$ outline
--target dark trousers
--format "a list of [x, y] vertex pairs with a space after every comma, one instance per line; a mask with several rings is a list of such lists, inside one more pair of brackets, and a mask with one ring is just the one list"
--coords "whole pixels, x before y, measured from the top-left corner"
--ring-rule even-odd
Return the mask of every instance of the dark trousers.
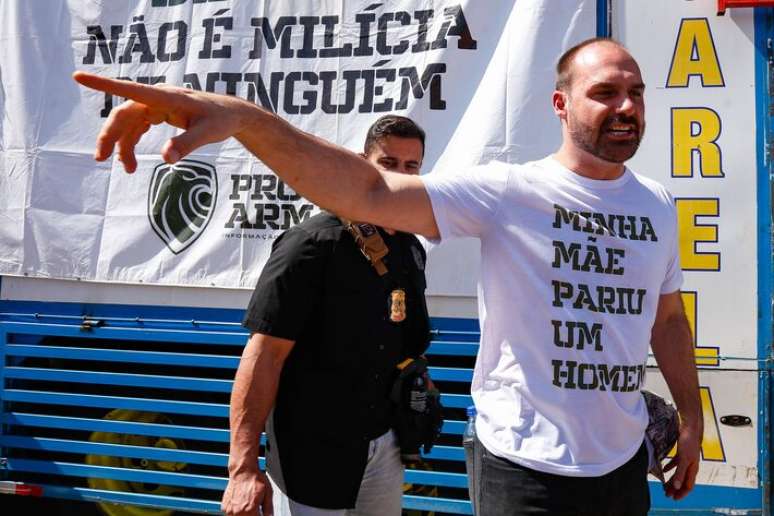
[[544, 473], [527, 468], [493, 455], [476, 439], [473, 445], [473, 459], [467, 463], [472, 503], [476, 516], [511, 516], [534, 515], [579, 516], [646, 516], [650, 507], [650, 497], [647, 479], [648, 456], [644, 442], [634, 457], [617, 469], [600, 477], [571, 477]]

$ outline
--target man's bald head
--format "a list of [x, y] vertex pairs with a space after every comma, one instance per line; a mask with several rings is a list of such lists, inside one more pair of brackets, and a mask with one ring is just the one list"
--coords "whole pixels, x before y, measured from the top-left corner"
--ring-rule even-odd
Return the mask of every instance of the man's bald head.
[[585, 40], [572, 47], [562, 54], [557, 63], [556, 68], [556, 82], [555, 86], [556, 90], [562, 91], [568, 93], [572, 84], [573, 78], [573, 66], [576, 56], [585, 48], [595, 45], [611, 45], [619, 48], [628, 53], [628, 51], [622, 44], [611, 38], [601, 37], [596, 37]]
[[621, 164], [633, 156], [637, 149], [645, 128], [644, 107], [644, 85], [639, 67], [629, 52], [621, 45], [613, 40], [596, 38], [582, 42], [569, 50], [560, 59], [557, 66], [557, 85], [552, 97], [554, 111], [562, 122], [564, 155], [586, 162], [593, 158], [598, 162]]

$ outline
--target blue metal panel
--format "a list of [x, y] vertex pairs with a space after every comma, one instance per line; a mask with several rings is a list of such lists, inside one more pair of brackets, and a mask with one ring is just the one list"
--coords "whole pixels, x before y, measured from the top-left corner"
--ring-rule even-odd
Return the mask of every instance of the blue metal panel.
[[[246, 335], [238, 326], [219, 332], [219, 321], [207, 320], [207, 332], [189, 321], [153, 319], [154, 311], [143, 306], [145, 318], [142, 323], [130, 318], [106, 318], [105, 326], [86, 331], [80, 329], [81, 317], [60, 318], [54, 313], [34, 317], [34, 313], [12, 315], [13, 322], [0, 323], [0, 331], [11, 329], [8, 352], [15, 364], [7, 368], [9, 375], [0, 389], [13, 386], [7, 382], [62, 382], [64, 390], [68, 384], [123, 386], [131, 396], [131, 388], [158, 388], [192, 392], [228, 392], [231, 380], [207, 378], [207, 369], [185, 371], [185, 376], [138, 374], [136, 367], [124, 372], [114, 372], [119, 366], [153, 365], [155, 370], [171, 365], [177, 373], [183, 367], [233, 369], [238, 365], [238, 356], [155, 351], [153, 342], [163, 342], [167, 351], [169, 343], [235, 345], [235, 355], [240, 351]], [[226, 453], [177, 450], [89, 442], [68, 436], [68, 440], [41, 436], [35, 429], [112, 432], [127, 435], [163, 436], [183, 440], [228, 442], [228, 431], [224, 428], [208, 428], [77, 417], [80, 407], [130, 410], [222, 418], [225, 426], [229, 408], [225, 405], [184, 402], [167, 399], [110, 396], [64, 392], [46, 383], [45, 391], [35, 391], [29, 383], [5, 391], [6, 401], [34, 404], [23, 412], [4, 413], [1, 421], [11, 432], [0, 440], [11, 452], [7, 470], [10, 476], [24, 472], [72, 477], [97, 477], [135, 482], [156, 483], [222, 490], [227, 479], [219, 476], [190, 475], [17, 458], [12, 453], [25, 449], [56, 453], [103, 455], [189, 464], [224, 469], [227, 459]], [[61, 487], [47, 486], [45, 496], [98, 500], [201, 511], [218, 512], [218, 504], [209, 501]], [[443, 329], [434, 331], [434, 352], [473, 358], [478, 350], [477, 320], [443, 320]], [[416, 485], [439, 486], [463, 490], [468, 485], [465, 474], [445, 472], [443, 464], [465, 460], [461, 446], [435, 446], [426, 459], [439, 462], [437, 471], [410, 471], [405, 479]], [[404, 506], [457, 514], [472, 514], [468, 501], [407, 494]], [[110, 372], [101, 373], [79, 363], [78, 370], [39, 367], [40, 359], [89, 361], [97, 369], [105, 367], [98, 362], [111, 363]], [[471, 369], [455, 367], [435, 367], [431, 370], [438, 381], [470, 382]], [[77, 345], [78, 338], [88, 338], [90, 347], [38, 344], [40, 337], [60, 336]], [[472, 403], [470, 395], [444, 394], [444, 405], [452, 410], [464, 408]], [[113, 338], [147, 343], [145, 351], [110, 349]], [[465, 421], [445, 420], [443, 431], [446, 435], [462, 435]], [[71, 406], [74, 413], [64, 416], [48, 413], [52, 406]], [[24, 426], [32, 437], [15, 435]], [[28, 359], [38, 360], [30, 368], [24, 364]]]
[[771, 513], [770, 487], [771, 477], [771, 446], [774, 441], [769, 424], [772, 407], [770, 400], [770, 387], [772, 347], [772, 248], [772, 234], [771, 165], [768, 154], [771, 150], [769, 144], [772, 137], [772, 126], [769, 76], [770, 40], [774, 35], [772, 16], [772, 9], [759, 8], [754, 10], [755, 49], [756, 137], [757, 159], [758, 267], [758, 359], [769, 359], [765, 364], [765, 371], [760, 375], [758, 400], [759, 410], [758, 440], [759, 444], [759, 475], [763, 488], [762, 505], [766, 514]]
[[436, 445], [432, 449], [430, 453], [422, 453], [422, 457], [429, 459], [447, 460], [460, 462], [465, 460], [464, 450], [460, 447], [446, 446], [441, 446]]
[[244, 331], [234, 332], [216, 331], [168, 329], [151, 328], [144, 325], [118, 328], [112, 327], [96, 327], [86, 330], [82, 329], [78, 323], [66, 324], [49, 324], [18, 322], [0, 322], [8, 334], [21, 333], [36, 335], [54, 335], [78, 338], [92, 338], [124, 340], [178, 342], [196, 344], [243, 346], [246, 342], [248, 333]]
[[[770, 113], [771, 103], [769, 78], [770, 38], [774, 38], [774, 9], [754, 9], [754, 22], [756, 55], [755, 62], [756, 129], [757, 167], [758, 246], [759, 276], [759, 296], [762, 301], [771, 301], [773, 281], [771, 219], [772, 215], [771, 182], [772, 174], [771, 164], [768, 153], [770, 140], [774, 134], [774, 122]], [[760, 333], [766, 337], [763, 341], [759, 341], [761, 356], [772, 357], [771, 338], [772, 307], [770, 302], [761, 302], [759, 326]]]
[[480, 337], [479, 321], [475, 318], [438, 317], [433, 317], [432, 322], [433, 332], [438, 335], [456, 334], [463, 336], [473, 342], [478, 342]]
[[[47, 485], [43, 485], [43, 495], [49, 497], [73, 500], [127, 504], [176, 510], [209, 513], [220, 513], [220, 503], [215, 501], [166, 496], [98, 490], [77, 487], [73, 488]], [[404, 495], [403, 500], [404, 508], [409, 509], [468, 515], [472, 514], [470, 503], [466, 501], [444, 498], [430, 498], [411, 495]]]
[[172, 449], [157, 447], [136, 446], [64, 439], [14, 436], [0, 436], [0, 445], [9, 448], [18, 448], [90, 455], [102, 455], [143, 459], [148, 459], [156, 461], [196, 464], [215, 466], [227, 468], [228, 454], [193, 451], [182, 449]]
[[759, 506], [764, 510], [763, 514], [770, 514], [770, 486], [771, 476], [770, 453], [769, 442], [771, 429], [769, 424], [770, 418], [769, 408], [771, 404], [770, 397], [770, 383], [771, 375], [770, 364], [766, 364], [766, 370], [759, 371], [758, 378], [758, 453]]
[[63, 462], [9, 458], [6, 466], [9, 471], [22, 471], [67, 476], [94, 478], [103, 478], [133, 482], [154, 483], [164, 485], [174, 485], [194, 488], [218, 490], [224, 490], [227, 482], [225, 478], [211, 476], [164, 472], [141, 469], [132, 469], [115, 467], [95, 466]]
[[45, 404], [64, 405], [79, 407], [93, 407], [111, 409], [128, 409], [155, 412], [185, 414], [205, 416], [228, 417], [228, 405], [207, 403], [182, 402], [171, 400], [161, 400], [142, 398], [120, 397], [50, 392], [43, 392], [14, 389], [6, 389], [5, 394], [6, 401], [14, 401]]
[[62, 499], [97, 502], [103, 502], [134, 505], [174, 510], [210, 513], [220, 513], [220, 503], [214, 501], [168, 496], [100, 490], [77, 487], [67, 487], [48, 485], [42, 485], [43, 496]]
[[467, 488], [467, 475], [459, 473], [450, 473], [438, 471], [432, 471], [412, 470], [410, 469], [405, 471], [405, 481], [412, 484], [416, 484], [452, 487]]
[[10, 412], [3, 415], [0, 423], [5, 425], [50, 428], [96, 432], [107, 432], [197, 440], [229, 443], [229, 431], [225, 429], [186, 426], [163, 424], [143, 423], [105, 419], [92, 419]]
[[466, 421], [455, 421], [445, 420], [443, 424], [442, 432], [446, 434], [461, 435], [465, 432], [464, 431], [466, 425]]
[[7, 320], [29, 320], [32, 316], [33, 320], [46, 320], [47, 314], [54, 314], [58, 316], [72, 316], [81, 317], [86, 316], [96, 319], [114, 320], [121, 318], [127, 321], [140, 321], [147, 322], [149, 326], [163, 324], [156, 321], [169, 321], [169, 325], [175, 325], [182, 329], [190, 329], [198, 324], [203, 324], [207, 321], [216, 321], [219, 325], [230, 324], [238, 327], [245, 310], [237, 309], [203, 308], [162, 305], [91, 304], [87, 303], [19, 301], [6, 300], [0, 302], [0, 319]]
[[426, 354], [430, 356], [438, 355], [455, 356], [476, 356], [479, 347], [478, 343], [474, 343], [456, 342], [457, 343], [433, 341], [429, 347]]
[[144, 351], [117, 350], [90, 348], [79, 348], [37, 345], [8, 344], [5, 353], [10, 356], [70, 359], [166, 365], [175, 365], [183, 367], [204, 367], [236, 369], [239, 361], [238, 357], [215, 355], [171, 353]]
[[6, 378], [81, 383], [87, 383], [103, 385], [113, 385], [156, 388], [230, 393], [233, 381], [216, 379], [120, 373], [36, 368], [14, 367], [6, 367]]
[[474, 403], [470, 395], [446, 394], [441, 394], [441, 399], [442, 403], [445, 407], [456, 408], [466, 408]]
[[[6, 362], [6, 355], [5, 353], [7, 340], [6, 335], [1, 325], [0, 326], [0, 415], [5, 411], [4, 393], [5, 387], [4, 371]], [[0, 479], [4, 479], [7, 475], [0, 467]], [[4, 425], [0, 423], [0, 438], [4, 433]], [[1, 445], [0, 448], [0, 457], [4, 457], [6, 454]]]
[[439, 367], [428, 367], [432, 380], [441, 381], [470, 382], [472, 381], [473, 371], [470, 369]]
[[610, 9], [609, 0], [597, 0], [596, 5], [596, 37], [610, 37], [611, 33], [610, 21]]
[[438, 512], [445, 513], [471, 515], [473, 514], [471, 505], [469, 501], [444, 498], [432, 498], [409, 495], [403, 496], [403, 507], [407, 509]]
[[724, 509], [714, 514], [746, 514], [742, 510], [746, 509], [757, 512], [760, 510], [760, 506], [762, 493], [760, 489], [754, 489], [734, 488], [717, 486], [697, 485], [687, 497], [677, 502], [665, 496], [660, 483], [650, 482], [650, 489], [652, 505], [662, 511], [672, 511], [672, 514], [693, 514], [693, 510], [709, 510], [721, 508], [728, 508], [730, 503], [734, 506], [734, 510]]

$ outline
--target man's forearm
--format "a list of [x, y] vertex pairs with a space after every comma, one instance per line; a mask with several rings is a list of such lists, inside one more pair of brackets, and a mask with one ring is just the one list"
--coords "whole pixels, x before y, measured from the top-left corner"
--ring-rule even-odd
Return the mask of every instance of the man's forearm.
[[232, 390], [230, 406], [230, 447], [228, 468], [231, 475], [239, 471], [257, 469], [261, 434], [264, 430], [266, 419], [274, 404], [282, 365], [286, 354], [278, 353], [263, 342], [254, 342], [255, 334], [245, 349], [239, 364]]
[[662, 324], [655, 328], [652, 336], [651, 345], [660, 370], [667, 384], [680, 414], [682, 424], [694, 428], [701, 432], [703, 428], [703, 419], [699, 391], [698, 378], [693, 347], [693, 342], [688, 322], [684, 314], [680, 313], [670, 317]]
[[347, 219], [367, 222], [433, 238], [438, 238], [438, 231], [429, 198], [420, 179], [416, 176], [380, 171], [360, 155], [300, 130], [274, 114], [254, 105], [239, 110], [246, 118], [239, 124], [243, 128], [234, 137], [297, 192], [319, 206]]
[[[257, 106], [253, 106], [243, 125], [244, 129], [234, 137], [266, 165], [280, 175], [283, 180], [297, 192], [312, 200], [321, 207], [334, 211], [338, 214], [354, 220], [362, 220], [364, 215], [363, 207], [368, 206], [368, 198], [372, 192], [382, 186], [384, 181], [382, 175], [373, 165], [357, 154], [312, 135], [299, 130], [281, 118]], [[383, 221], [371, 221], [378, 224]]]

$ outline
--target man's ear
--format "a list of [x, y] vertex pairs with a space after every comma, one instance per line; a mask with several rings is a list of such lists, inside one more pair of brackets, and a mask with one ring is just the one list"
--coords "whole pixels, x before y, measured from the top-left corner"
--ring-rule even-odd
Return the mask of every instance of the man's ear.
[[565, 118], [566, 114], [567, 104], [569, 103], [569, 99], [567, 95], [564, 91], [560, 90], [554, 90], [552, 98], [552, 104], [555, 114], [560, 118]]

